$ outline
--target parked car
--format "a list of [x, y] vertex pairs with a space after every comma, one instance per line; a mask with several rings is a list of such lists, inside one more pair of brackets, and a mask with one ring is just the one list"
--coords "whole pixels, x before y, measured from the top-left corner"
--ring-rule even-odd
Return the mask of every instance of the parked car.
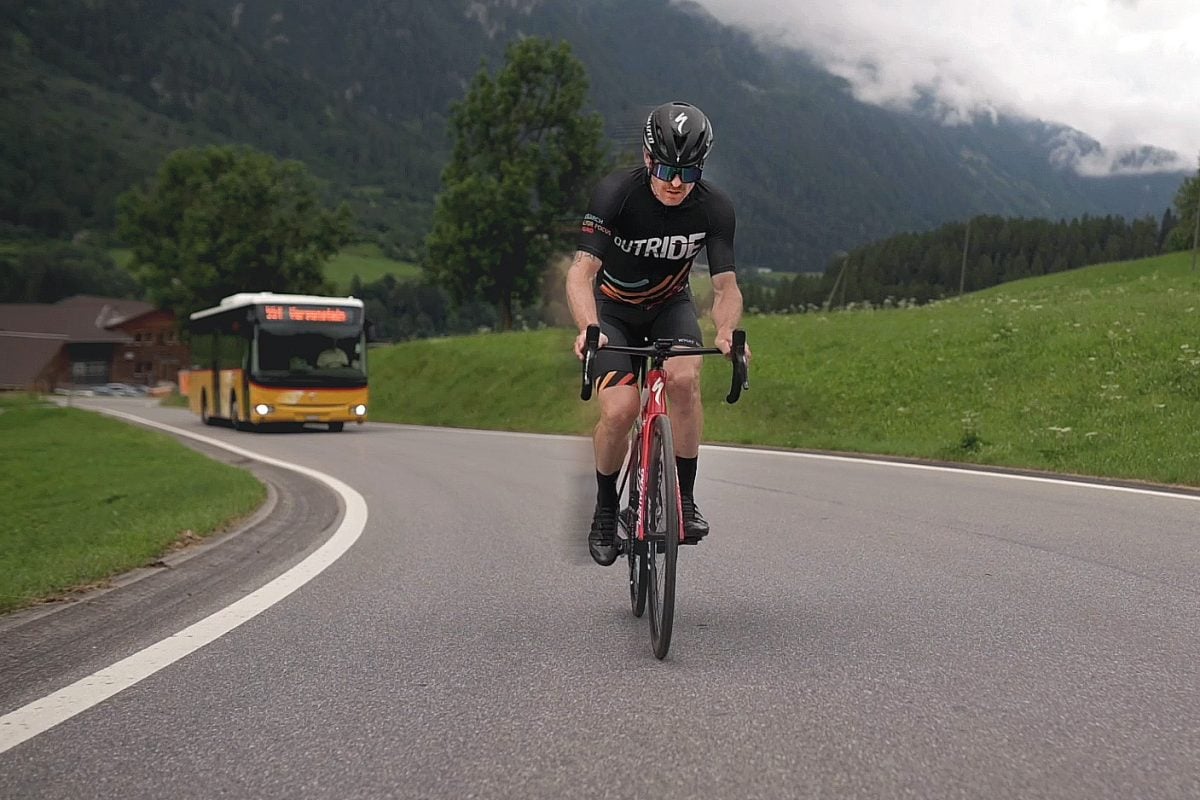
[[117, 382], [113, 382], [104, 385], [95, 387], [94, 393], [98, 395], [136, 397], [145, 396], [146, 392], [144, 387]]

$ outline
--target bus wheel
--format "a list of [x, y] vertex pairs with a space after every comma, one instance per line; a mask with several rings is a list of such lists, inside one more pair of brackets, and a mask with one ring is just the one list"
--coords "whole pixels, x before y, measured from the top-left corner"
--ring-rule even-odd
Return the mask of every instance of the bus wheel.
[[344, 427], [344, 422], [339, 421], [337, 422], [331, 422], [328, 424], [330, 432], [341, 432]]
[[235, 430], [242, 431], [250, 430], [250, 424], [241, 420], [239, 413], [236, 396], [232, 396], [230, 403], [230, 419], [231, 425]]

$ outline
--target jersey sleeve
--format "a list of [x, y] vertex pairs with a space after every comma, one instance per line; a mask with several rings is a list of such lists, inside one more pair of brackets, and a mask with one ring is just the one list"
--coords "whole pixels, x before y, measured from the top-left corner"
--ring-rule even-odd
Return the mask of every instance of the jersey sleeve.
[[624, 183], [620, 174], [608, 176], [598, 184], [592, 194], [587, 211], [583, 218], [577, 244], [578, 250], [592, 254], [603, 261], [613, 241], [612, 222], [619, 212], [624, 198]]
[[710, 217], [710, 229], [705, 243], [710, 276], [735, 271], [734, 241], [736, 225], [736, 217], [732, 202], [723, 192], [713, 190]]

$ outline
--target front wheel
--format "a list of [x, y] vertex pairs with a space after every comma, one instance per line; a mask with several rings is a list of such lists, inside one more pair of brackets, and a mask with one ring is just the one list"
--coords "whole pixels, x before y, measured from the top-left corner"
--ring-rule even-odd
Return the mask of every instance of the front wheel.
[[661, 660], [667, 655], [671, 640], [675, 599], [677, 557], [680, 538], [680, 511], [672, 432], [668, 418], [664, 415], [655, 417], [646, 487], [646, 547], [648, 595], [652, 646], [656, 657]]
[[241, 417], [238, 402], [236, 396], [232, 396], [230, 400], [230, 423], [232, 428], [238, 431], [248, 431], [252, 429], [251, 423], [244, 421]]

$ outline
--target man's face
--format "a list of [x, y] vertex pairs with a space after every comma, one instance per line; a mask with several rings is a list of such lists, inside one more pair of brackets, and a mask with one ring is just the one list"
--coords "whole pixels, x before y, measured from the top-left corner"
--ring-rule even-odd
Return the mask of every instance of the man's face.
[[[684, 183], [679, 175], [675, 175], [669, 182], [656, 178], [651, 171], [650, 178], [652, 191], [658, 201], [668, 206], [678, 206], [686, 199], [694, 187], [696, 183]], [[647, 169], [652, 171], [653, 161], [648, 153], [644, 152], [643, 157]]]

